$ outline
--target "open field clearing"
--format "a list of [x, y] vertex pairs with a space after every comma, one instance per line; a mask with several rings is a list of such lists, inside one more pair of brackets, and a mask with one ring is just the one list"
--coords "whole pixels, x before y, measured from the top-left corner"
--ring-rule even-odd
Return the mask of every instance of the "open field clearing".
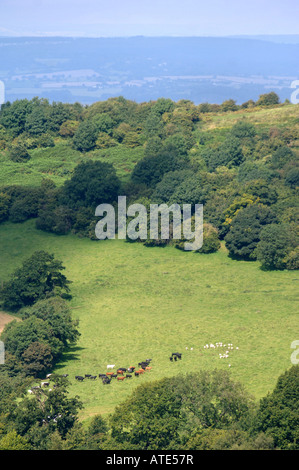
[[[4, 280], [27, 258], [36, 250], [45, 250], [64, 262], [66, 277], [73, 281], [71, 288], [72, 298], [71, 303], [73, 317], [80, 319], [79, 328], [81, 335], [77, 344], [66, 352], [54, 372], [69, 374], [71, 395], [79, 395], [84, 404], [81, 414], [82, 420], [98, 413], [109, 413], [129, 395], [138, 383], [187, 372], [218, 368], [230, 369], [233, 379], [238, 380], [258, 399], [273, 389], [279, 375], [291, 366], [291, 342], [298, 338], [298, 273], [290, 271], [262, 271], [258, 262], [235, 261], [229, 258], [224, 247], [217, 253], [206, 255], [184, 252], [171, 247], [161, 248], [147, 248], [140, 244], [117, 240], [93, 241], [72, 236], [58, 236], [35, 230], [34, 219], [22, 224], [3, 223], [0, 228], [1, 248], [0, 281]], [[103, 385], [97, 376], [96, 381], [85, 379], [82, 383], [75, 380], [75, 375], [107, 373], [107, 364], [114, 364], [118, 367], [136, 366], [147, 358], [152, 358], [152, 369], [141, 376], [118, 382], [114, 379], [110, 385]], [[173, 352], [182, 352], [182, 360], [170, 362], [169, 358]], [[204, 348], [206, 344], [215, 344], [221, 341], [226, 347]], [[219, 357], [228, 350], [228, 359]], [[229, 344], [235, 349], [226, 349]]]

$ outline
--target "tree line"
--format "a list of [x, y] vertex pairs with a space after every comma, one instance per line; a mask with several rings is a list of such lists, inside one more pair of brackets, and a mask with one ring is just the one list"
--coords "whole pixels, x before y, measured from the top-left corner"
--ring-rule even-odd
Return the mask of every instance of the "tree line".
[[[0, 221], [20, 222], [36, 217], [36, 228], [59, 234], [73, 233], [95, 239], [94, 229], [96, 222], [94, 214], [95, 207], [103, 202], [115, 204], [119, 194], [126, 195], [129, 203], [140, 202], [146, 205], [153, 203], [203, 204], [205, 229], [202, 252], [207, 253], [218, 250], [223, 240], [230, 254], [234, 259], [259, 260], [263, 269], [298, 269], [299, 262], [298, 241], [298, 206], [297, 202], [299, 170], [298, 161], [298, 126], [294, 123], [272, 127], [261, 127], [243, 117], [229, 128], [201, 132], [201, 123], [209, 116], [214, 116], [218, 113], [234, 113], [240, 109], [282, 107], [276, 94], [272, 92], [260, 96], [259, 100], [238, 106], [231, 99], [221, 105], [204, 104], [196, 106], [188, 100], [174, 101], [163, 98], [151, 102], [138, 104], [120, 97], [86, 106], [76, 104], [50, 103], [45, 99], [20, 100], [2, 105], [0, 113], [0, 149], [14, 161], [28, 161], [32, 149], [38, 147], [52, 147], [55, 156], [55, 139], [61, 138], [82, 155], [82, 160], [62, 186], [57, 188], [51, 179], [44, 179], [39, 187], [12, 185], [0, 188]], [[139, 146], [144, 155], [136, 164], [128, 180], [120, 179], [111, 163], [88, 158], [94, 149], [109, 148], [113, 146], [129, 149]], [[167, 241], [145, 240], [146, 246], [165, 245]], [[182, 244], [176, 241], [175, 246], [180, 249]]]

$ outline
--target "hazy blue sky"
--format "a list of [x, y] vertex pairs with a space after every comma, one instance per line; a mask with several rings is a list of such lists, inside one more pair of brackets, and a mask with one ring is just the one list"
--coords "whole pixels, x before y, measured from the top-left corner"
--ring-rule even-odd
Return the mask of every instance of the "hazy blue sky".
[[30, 35], [45, 36], [61, 35], [66, 36], [129, 36], [140, 35], [153, 36], [157, 35], [196, 36], [212, 36], [252, 34], [298, 34], [299, 0], [146, 0], [0, 0], [0, 34], [10, 36]]

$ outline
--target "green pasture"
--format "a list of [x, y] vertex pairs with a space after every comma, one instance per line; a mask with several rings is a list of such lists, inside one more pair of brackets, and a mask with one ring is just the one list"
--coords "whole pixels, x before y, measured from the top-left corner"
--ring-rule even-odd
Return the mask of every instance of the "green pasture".
[[[187, 372], [218, 368], [230, 370], [233, 378], [242, 382], [249, 392], [259, 399], [273, 389], [279, 375], [291, 366], [291, 343], [298, 338], [298, 273], [290, 271], [263, 272], [258, 262], [235, 261], [229, 258], [224, 247], [217, 253], [206, 255], [180, 251], [172, 247], [160, 248], [148, 248], [138, 243], [128, 243], [122, 240], [91, 241], [71, 235], [59, 236], [35, 230], [34, 220], [22, 224], [3, 223], [0, 227], [1, 252], [0, 281], [8, 279], [10, 273], [36, 250], [46, 250], [62, 261], [68, 278], [73, 281], [71, 288], [73, 298], [70, 302], [73, 317], [79, 319], [80, 338], [77, 344], [70, 348], [56, 367], [55, 372], [69, 374], [71, 396], [78, 395], [85, 405], [80, 418], [85, 419], [99, 413], [109, 413], [128, 396], [139, 383]], [[118, 367], [134, 366], [147, 358], [152, 358], [152, 370], [141, 376], [104, 386], [99, 379], [80, 383], [75, 380], [75, 375], [106, 373], [106, 364], [114, 364]], [[220, 359], [218, 355], [228, 349], [205, 349], [203, 345], [217, 342], [232, 343], [235, 348], [229, 352], [229, 358]], [[169, 357], [172, 352], [182, 352], [182, 361], [170, 362]]]

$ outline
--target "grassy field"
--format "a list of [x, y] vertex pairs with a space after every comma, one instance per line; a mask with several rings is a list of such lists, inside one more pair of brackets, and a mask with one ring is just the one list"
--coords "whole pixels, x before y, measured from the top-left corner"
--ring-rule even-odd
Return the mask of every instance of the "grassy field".
[[[56, 371], [69, 374], [70, 384], [70, 395], [78, 395], [85, 404], [80, 416], [83, 420], [97, 413], [109, 413], [132, 392], [139, 383], [177, 374], [214, 368], [229, 369], [234, 379], [242, 382], [250, 393], [258, 399], [273, 389], [280, 374], [290, 367], [291, 342], [298, 338], [298, 273], [290, 271], [262, 272], [258, 262], [235, 261], [229, 258], [224, 247], [216, 254], [205, 255], [180, 251], [171, 247], [161, 248], [147, 248], [140, 244], [133, 244], [120, 240], [92, 241], [88, 239], [80, 239], [72, 235], [58, 236], [37, 231], [32, 220], [22, 224], [3, 223], [0, 227], [1, 251], [0, 280], [5, 280], [16, 267], [36, 250], [46, 250], [62, 261], [66, 268], [66, 276], [73, 281], [71, 306], [73, 317], [79, 319], [81, 336], [77, 344], [66, 352]], [[106, 373], [106, 364], [114, 364], [118, 367], [128, 367], [148, 358], [152, 358], [152, 370], [139, 378], [134, 377], [122, 383], [114, 382], [105, 387], [99, 380], [80, 383], [74, 379], [74, 375]], [[228, 359], [219, 359], [219, 349], [204, 349], [205, 343], [231, 343], [240, 349], [230, 351]], [[177, 351], [183, 353], [182, 360], [171, 363], [168, 356]]]

